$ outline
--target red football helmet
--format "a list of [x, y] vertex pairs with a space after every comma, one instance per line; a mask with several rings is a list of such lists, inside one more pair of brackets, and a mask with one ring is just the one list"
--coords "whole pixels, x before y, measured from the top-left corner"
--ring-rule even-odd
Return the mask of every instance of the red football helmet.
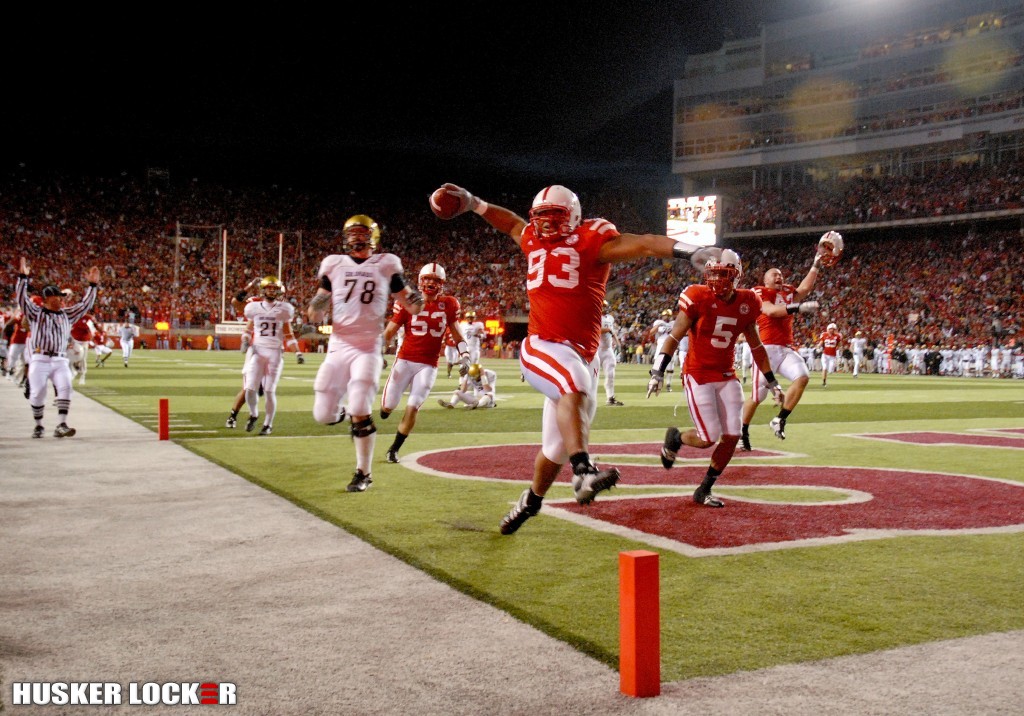
[[735, 251], [728, 249], [722, 251], [721, 257], [709, 259], [706, 263], [704, 270], [704, 282], [719, 298], [723, 298], [736, 289], [739, 279], [742, 274], [742, 266], [740, 258]]
[[428, 263], [423, 266], [419, 272], [418, 285], [419, 289], [422, 293], [430, 298], [434, 298], [442, 292], [446, 277], [446, 273], [444, 268], [440, 265], [436, 263]]
[[544, 189], [535, 197], [529, 214], [530, 220], [539, 238], [546, 241], [556, 240], [569, 235], [580, 225], [582, 215], [580, 202], [576, 194], [563, 186], [553, 185]]

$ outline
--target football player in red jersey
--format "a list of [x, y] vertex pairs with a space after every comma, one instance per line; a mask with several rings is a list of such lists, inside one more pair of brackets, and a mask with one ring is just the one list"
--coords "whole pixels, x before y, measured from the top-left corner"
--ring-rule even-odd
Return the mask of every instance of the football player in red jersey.
[[[758, 322], [759, 331], [769, 357], [772, 371], [790, 382], [778, 415], [768, 425], [780, 440], [784, 440], [786, 421], [799, 402], [809, 381], [807, 365], [794, 348], [795, 343], [793, 327], [794, 315], [817, 312], [819, 305], [817, 301], [805, 301], [816, 281], [823, 263], [822, 253], [818, 252], [807, 274], [797, 287], [785, 283], [782, 270], [774, 267], [765, 272], [762, 285], [753, 288], [763, 302]], [[743, 409], [741, 443], [742, 449], [748, 451], [752, 449], [749, 437], [749, 426], [760, 403], [764, 401], [768, 391], [761, 373], [755, 368], [750, 392]]]
[[405, 336], [383, 390], [381, 402], [381, 418], [386, 419], [396, 409], [404, 392], [409, 389], [409, 398], [394, 440], [387, 452], [387, 463], [399, 463], [398, 452], [414, 428], [420, 407], [425, 402], [436, 379], [438, 358], [446, 332], [450, 332], [459, 352], [460, 374], [469, 366], [468, 346], [458, 327], [459, 301], [454, 297], [442, 294], [446, 278], [445, 268], [436, 263], [428, 263], [420, 269], [418, 286], [425, 299], [420, 313], [414, 315], [398, 303], [384, 331], [384, 343], [389, 343], [401, 327], [405, 327]]
[[89, 349], [92, 343], [92, 339], [95, 329], [94, 316], [87, 314], [71, 326], [71, 338], [74, 345], [74, 358], [69, 351], [70, 365], [78, 377], [80, 385], [85, 383], [89, 353]]
[[663, 235], [621, 234], [613, 224], [602, 218], [583, 220], [579, 198], [567, 188], [557, 185], [544, 188], [533, 200], [528, 221], [506, 208], [489, 204], [452, 183], [442, 188], [460, 202], [455, 216], [472, 210], [496, 229], [510, 236], [524, 253], [527, 263], [527, 289], [530, 306], [527, 338], [521, 343], [520, 362], [526, 381], [545, 396], [541, 447], [535, 459], [532, 487], [526, 489], [500, 524], [501, 534], [512, 534], [530, 517], [539, 513], [543, 498], [567, 460], [572, 465], [574, 494], [579, 504], [589, 504], [597, 494], [617, 484], [619, 473], [615, 468], [600, 469], [592, 463], [588, 450], [589, 428], [595, 412], [598, 366], [595, 358], [600, 339], [603, 302], [611, 263], [651, 257], [690, 259], [701, 265], [718, 250], [675, 241]]
[[838, 348], [842, 340], [842, 335], [838, 331], [838, 326], [834, 323], [828, 323], [825, 333], [821, 335], [819, 342], [823, 352], [822, 359], [822, 386], [827, 388], [827, 374], [836, 372], [837, 366], [837, 354]]
[[678, 451], [683, 444], [702, 449], [716, 445], [705, 478], [692, 497], [696, 503], [711, 507], [723, 507], [724, 503], [711, 493], [712, 486], [731, 460], [740, 437], [740, 421], [744, 395], [734, 367], [734, 353], [737, 336], [744, 335], [750, 347], [752, 355], [776, 401], [782, 403], [782, 392], [770, 369], [769, 360], [757, 330], [757, 318], [761, 312], [761, 300], [753, 290], [736, 288], [743, 269], [739, 257], [733, 250], [724, 250], [720, 258], [708, 260], [704, 270], [704, 283], [687, 286], [680, 295], [676, 319], [651, 371], [648, 396], [660, 392], [665, 369], [669, 364], [679, 341], [685, 334], [690, 333], [690, 345], [685, 360], [683, 382], [690, 414], [695, 427], [681, 433], [676, 427], [668, 428], [661, 454], [662, 465], [667, 469], [673, 466]]
[[96, 324], [94, 333], [92, 338], [92, 342], [96, 358], [95, 367], [103, 367], [106, 359], [112, 354], [112, 349], [106, 345], [108, 338], [101, 325]]

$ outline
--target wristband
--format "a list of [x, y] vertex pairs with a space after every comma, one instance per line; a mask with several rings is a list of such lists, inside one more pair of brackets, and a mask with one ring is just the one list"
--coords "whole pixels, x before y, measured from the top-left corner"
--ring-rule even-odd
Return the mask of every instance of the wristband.
[[463, 340], [458, 343], [456, 347], [460, 355], [464, 353], [468, 354], [469, 350], [467, 342]]
[[483, 216], [489, 208], [488, 203], [482, 200], [477, 199], [477, 205], [471, 210], [477, 214]]
[[778, 384], [772, 371], [768, 371], [763, 373], [764, 378], [769, 386], [772, 384]]
[[796, 303], [791, 303], [786, 305], [786, 310], [788, 314], [794, 314], [799, 312], [800, 308], [800, 302]]
[[677, 259], [686, 259], [690, 258], [694, 251], [694, 247], [691, 245], [681, 241], [678, 241], [673, 244], [672, 253], [673, 257]]
[[671, 359], [671, 355], [664, 353], [659, 353], [654, 362], [651, 373], [653, 375], [656, 373], [663, 375]]

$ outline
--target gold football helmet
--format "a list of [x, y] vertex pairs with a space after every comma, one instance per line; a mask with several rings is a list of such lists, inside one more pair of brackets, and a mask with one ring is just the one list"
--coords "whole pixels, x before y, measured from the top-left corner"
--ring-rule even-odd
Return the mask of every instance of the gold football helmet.
[[262, 294], [265, 299], [272, 301], [278, 300], [285, 291], [285, 286], [275, 275], [269, 275], [261, 279], [259, 286]]
[[344, 224], [342, 231], [345, 251], [349, 253], [358, 253], [370, 248], [373, 252], [378, 248], [381, 233], [378, 224], [369, 216], [362, 214], [358, 214], [349, 218]]

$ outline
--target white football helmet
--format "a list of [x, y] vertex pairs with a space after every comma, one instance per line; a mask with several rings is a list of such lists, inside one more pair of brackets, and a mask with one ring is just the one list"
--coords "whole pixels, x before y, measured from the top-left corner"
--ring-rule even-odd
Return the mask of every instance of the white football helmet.
[[818, 252], [821, 257], [821, 263], [828, 267], [833, 266], [839, 261], [844, 249], [844, 242], [841, 234], [835, 231], [828, 231], [820, 237], [818, 245]]
[[531, 223], [540, 239], [550, 241], [569, 235], [579, 226], [582, 217], [581, 206], [577, 195], [562, 185], [554, 185], [546, 188], [537, 194], [533, 201], [529, 215]]
[[719, 258], [711, 258], [704, 265], [704, 282], [719, 298], [724, 297], [737, 288], [739, 280], [742, 275], [742, 264], [739, 255], [731, 249], [724, 249]]
[[428, 263], [423, 266], [419, 272], [418, 283], [419, 290], [424, 294], [431, 297], [437, 296], [441, 291], [446, 280], [446, 273], [444, 268], [440, 265], [436, 263]]
[[832, 331], [836, 331], [837, 329], [837, 324], [833, 323], [829, 323], [827, 326], [827, 330]]

